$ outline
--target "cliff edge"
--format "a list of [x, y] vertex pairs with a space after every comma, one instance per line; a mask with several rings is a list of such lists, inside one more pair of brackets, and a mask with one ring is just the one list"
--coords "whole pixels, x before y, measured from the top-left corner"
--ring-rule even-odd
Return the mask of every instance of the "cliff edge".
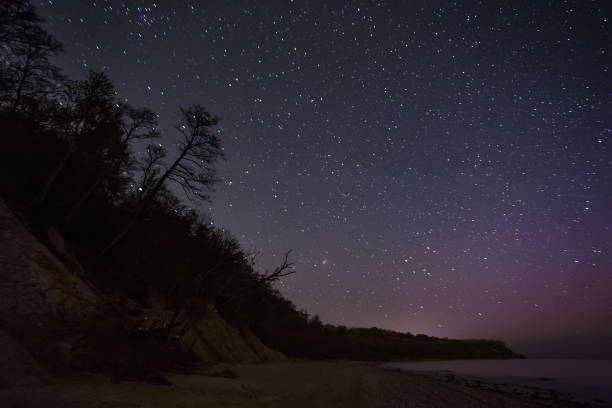
[[[134, 327], [151, 322], [163, 327], [172, 319], [173, 311], [146, 307], [130, 300], [129, 307], [114, 305], [110, 298], [87, 279], [87, 274], [79, 263], [70, 246], [56, 230], [45, 230], [45, 239], [40, 239], [30, 232], [4, 201], [0, 199], [0, 359], [3, 363], [0, 368], [0, 384], [13, 384], [31, 383], [35, 377], [42, 379], [48, 368], [58, 366], [83, 369], [100, 368], [91, 362], [100, 358], [92, 355], [97, 350], [86, 342], [110, 320], [107, 312], [111, 309], [124, 320], [123, 327]], [[184, 330], [179, 347], [201, 361], [213, 362], [253, 363], [285, 359], [284, 355], [267, 347], [249, 330], [241, 332], [225, 321], [212, 305], [203, 305], [200, 310], [190, 310], [189, 327], [185, 326], [187, 318], [179, 315], [181, 323], [175, 330]]]

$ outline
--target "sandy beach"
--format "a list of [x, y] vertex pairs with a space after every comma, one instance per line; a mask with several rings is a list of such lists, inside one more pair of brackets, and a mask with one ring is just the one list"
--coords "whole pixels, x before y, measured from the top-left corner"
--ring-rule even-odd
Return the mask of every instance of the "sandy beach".
[[222, 365], [203, 367], [188, 374], [166, 374], [172, 385], [143, 384], [131, 381], [116, 383], [106, 376], [95, 374], [87, 374], [55, 376], [41, 384], [0, 389], [0, 400], [6, 408], [47, 407], [166, 407], [186, 408], [193, 407], [381, 407], [389, 408], [456, 407], [568, 407], [577, 405], [560, 401], [522, 396], [481, 389], [434, 377], [405, 373], [379, 367], [374, 363], [352, 362], [320, 362], [306, 361], [249, 365]]

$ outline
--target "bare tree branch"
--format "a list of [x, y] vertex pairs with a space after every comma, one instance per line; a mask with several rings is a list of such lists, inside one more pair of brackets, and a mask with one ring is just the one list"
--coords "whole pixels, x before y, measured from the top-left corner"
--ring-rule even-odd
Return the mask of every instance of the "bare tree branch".
[[212, 115], [200, 105], [194, 105], [188, 108], [180, 108], [183, 122], [175, 127], [183, 138], [178, 144], [179, 154], [174, 161], [155, 181], [144, 195], [140, 205], [131, 219], [107, 246], [103, 250], [101, 255], [108, 253], [125, 235], [153, 202], [159, 192], [168, 180], [177, 183], [183, 190], [187, 198], [205, 200], [209, 198], [206, 193], [212, 190], [216, 180], [216, 171], [213, 165], [218, 158], [224, 158], [220, 140], [216, 132], [209, 131], [211, 128], [217, 125], [220, 119]]
[[295, 269], [292, 269], [294, 264], [290, 262], [288, 262], [288, 258], [292, 250], [288, 250], [285, 254], [281, 265], [274, 269], [274, 271], [266, 275], [261, 275], [259, 281], [259, 282], [263, 283], [267, 283], [277, 281], [283, 277], [296, 273]]

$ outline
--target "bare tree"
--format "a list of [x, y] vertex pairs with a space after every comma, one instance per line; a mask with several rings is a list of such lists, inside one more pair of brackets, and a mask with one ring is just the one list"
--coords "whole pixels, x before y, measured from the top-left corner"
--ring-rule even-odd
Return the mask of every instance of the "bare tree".
[[224, 158], [219, 138], [216, 133], [208, 131], [219, 123], [219, 118], [211, 116], [201, 105], [194, 105], [189, 108], [180, 110], [184, 122], [174, 127], [181, 134], [182, 138], [178, 145], [180, 153], [177, 158], [160, 179], [159, 183], [163, 183], [167, 178], [180, 186], [189, 199], [209, 200], [207, 192], [212, 191], [214, 185], [218, 180], [216, 176], [216, 171], [213, 165], [219, 158]]
[[0, 2], [0, 43], [10, 43], [18, 41], [21, 32], [33, 25], [42, 24], [42, 19], [36, 13], [34, 7], [30, 4], [21, 0], [4, 0]]
[[136, 193], [137, 198], [141, 199], [146, 193], [152, 189], [159, 177], [162, 161], [166, 155], [166, 151], [161, 144], [149, 144], [146, 149], [145, 158], [140, 162], [141, 178]]
[[292, 251], [290, 250], [285, 253], [282, 263], [270, 273], [264, 274], [260, 274], [258, 279], [258, 283], [269, 283], [277, 281], [282, 278], [295, 273], [296, 272], [293, 266], [294, 264], [288, 261], [289, 256]]
[[63, 47], [57, 40], [41, 27], [42, 20], [35, 13], [33, 7], [22, 1], [4, 0], [0, 4], [0, 106], [13, 113], [19, 110], [26, 98], [39, 98], [56, 92], [60, 85], [65, 79], [60, 73], [60, 69], [51, 63], [50, 58], [62, 51]]
[[[98, 188], [112, 175], [124, 170], [129, 171], [133, 165], [133, 161], [130, 152], [130, 145], [132, 141], [139, 140], [153, 139], [159, 137], [157, 115], [149, 109], [145, 108], [137, 109], [127, 104], [120, 104], [121, 117], [121, 141], [114, 151], [102, 160], [103, 164], [98, 171], [94, 180], [67, 213], [64, 218], [64, 223], [68, 223], [74, 216], [78, 214], [81, 208]], [[149, 153], [149, 159], [154, 159], [150, 164], [150, 170], [155, 169], [154, 165], [164, 156], [155, 153], [163, 152], [162, 148], [151, 145], [147, 150]], [[148, 176], [154, 172], [145, 170], [144, 174]], [[150, 152], [155, 152], [152, 157]], [[143, 181], [147, 180], [146, 176]]]
[[[280, 265], [271, 272], [265, 273], [256, 273], [256, 279], [253, 284], [247, 286], [240, 291], [234, 291], [233, 294], [224, 298], [220, 298], [221, 294], [226, 291], [233, 277], [229, 277], [224, 284], [220, 285], [215, 296], [218, 299], [216, 303], [218, 306], [240, 298], [244, 296], [254, 287], [260, 285], [269, 285], [276, 282], [282, 278], [296, 273], [293, 263], [288, 261], [289, 256], [292, 250], [288, 250], [284, 255], [283, 259]], [[248, 260], [250, 268], [254, 271], [253, 257]]]
[[134, 108], [128, 104], [121, 104], [120, 107], [125, 118], [122, 122], [122, 131], [123, 135], [122, 144], [127, 148], [131, 142], [136, 140], [153, 139], [159, 137], [157, 114], [146, 108]]
[[[93, 150], [104, 145], [104, 141], [89, 137], [90, 134], [103, 124], [119, 120], [121, 113], [114, 101], [114, 85], [104, 73], [100, 72], [90, 71], [85, 80], [72, 83], [67, 86], [63, 105], [55, 115], [56, 127], [63, 130], [63, 137], [67, 145], [66, 152], [46, 182], [38, 199], [38, 205], [43, 206], [47, 196], [68, 162], [75, 153], [80, 150]], [[104, 132], [101, 136], [109, 136], [110, 132]]]
[[213, 185], [217, 182], [216, 171], [213, 166], [219, 158], [224, 158], [219, 137], [210, 129], [218, 124], [219, 118], [213, 116], [200, 105], [194, 105], [188, 108], [181, 108], [180, 110], [183, 121], [175, 127], [181, 136], [178, 146], [179, 154], [152, 185], [150, 189], [144, 193], [141, 203], [130, 220], [102, 251], [101, 255], [107, 254], [115, 245], [119, 243], [154, 201], [158, 194], [168, 180], [180, 185], [188, 199], [200, 199], [205, 200], [209, 199], [208, 192], [213, 190]]

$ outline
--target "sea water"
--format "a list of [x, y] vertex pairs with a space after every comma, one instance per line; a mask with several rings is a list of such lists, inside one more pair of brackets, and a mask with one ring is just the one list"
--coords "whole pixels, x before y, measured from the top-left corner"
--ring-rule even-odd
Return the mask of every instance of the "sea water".
[[505, 384], [507, 391], [511, 389], [511, 384], [523, 387], [533, 387], [544, 390], [553, 390], [563, 398], [569, 398], [589, 402], [596, 406], [612, 406], [612, 360], [551, 359], [521, 359], [519, 360], [455, 360], [437, 361], [399, 362], [385, 363], [385, 367], [400, 369], [406, 371], [435, 374], [446, 376], [451, 375], [455, 377], [481, 381], [486, 383]]

